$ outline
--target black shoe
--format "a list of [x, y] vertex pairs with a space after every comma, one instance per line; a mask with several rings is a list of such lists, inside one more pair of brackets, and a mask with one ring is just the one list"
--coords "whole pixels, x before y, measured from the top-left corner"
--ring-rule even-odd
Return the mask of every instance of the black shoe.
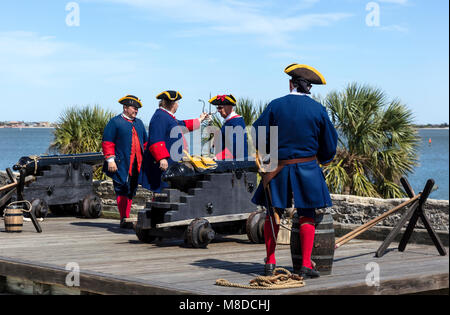
[[122, 218], [120, 222], [120, 228], [125, 229], [133, 229], [133, 223], [131, 222], [126, 222], [125, 219], [126, 218]]
[[272, 276], [274, 271], [276, 267], [276, 265], [274, 264], [265, 264], [264, 271], [265, 276]]
[[320, 273], [317, 271], [313, 269], [312, 269], [302, 266], [300, 270], [299, 275], [305, 279], [309, 279], [316, 278], [320, 277]]

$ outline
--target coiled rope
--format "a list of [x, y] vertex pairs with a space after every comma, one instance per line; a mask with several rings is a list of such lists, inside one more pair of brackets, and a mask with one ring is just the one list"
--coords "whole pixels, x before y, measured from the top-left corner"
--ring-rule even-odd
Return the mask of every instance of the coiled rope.
[[301, 276], [294, 274], [283, 268], [276, 268], [274, 271], [272, 276], [260, 276], [250, 281], [249, 285], [239, 284], [230, 282], [224, 279], [217, 279], [215, 285], [227, 287], [232, 287], [246, 289], [273, 290], [285, 289], [294, 288], [299, 288], [305, 286], [304, 280]]

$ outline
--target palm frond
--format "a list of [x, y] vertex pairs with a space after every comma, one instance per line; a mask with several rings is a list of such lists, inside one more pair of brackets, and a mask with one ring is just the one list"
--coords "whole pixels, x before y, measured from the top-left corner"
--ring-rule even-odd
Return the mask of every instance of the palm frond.
[[[359, 195], [379, 195], [386, 197], [399, 194], [395, 190], [382, 188], [378, 183], [386, 181], [385, 187], [395, 187], [392, 183], [398, 182], [399, 178], [406, 175], [412, 171], [417, 162], [417, 151], [419, 138], [413, 126], [413, 119], [412, 112], [398, 100], [389, 101], [387, 95], [382, 90], [365, 85], [360, 85], [356, 83], [351, 83], [341, 92], [334, 91], [328, 94], [323, 102], [339, 134], [339, 150], [346, 153], [336, 157], [343, 159], [343, 166], [351, 180], [352, 192]], [[358, 160], [360, 164], [355, 164], [354, 160]]]

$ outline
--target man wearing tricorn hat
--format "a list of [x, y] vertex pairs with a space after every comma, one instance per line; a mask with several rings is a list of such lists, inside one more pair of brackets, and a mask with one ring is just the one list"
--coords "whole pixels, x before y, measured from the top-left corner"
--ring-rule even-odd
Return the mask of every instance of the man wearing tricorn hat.
[[[186, 120], [182, 121], [175, 118], [175, 114], [178, 108], [180, 99], [182, 99], [182, 95], [178, 92], [169, 90], [158, 94], [156, 98], [160, 100], [159, 107], [154, 114], [150, 122], [149, 129], [149, 143], [144, 155], [144, 166], [140, 178], [140, 182], [143, 187], [154, 192], [159, 192], [168, 185], [161, 181], [161, 174], [172, 164], [180, 160], [183, 154], [183, 150], [189, 151], [187, 143], [183, 135], [183, 130], [179, 127], [184, 127], [186, 132], [190, 132], [200, 128], [201, 122], [209, 116], [203, 112], [198, 119]], [[172, 153], [177, 154], [174, 157]]]
[[147, 134], [144, 125], [140, 119], [136, 118], [138, 111], [142, 106], [141, 102], [136, 96], [128, 95], [119, 100], [119, 103], [123, 105], [123, 113], [111, 119], [104, 130], [102, 146], [104, 155], [106, 160], [103, 171], [113, 179], [114, 188], [121, 221], [120, 226], [123, 228], [132, 228], [132, 224], [125, 222], [125, 218], [129, 218], [132, 200], [136, 193], [138, 184], [139, 175], [142, 165], [144, 151], [147, 140]]
[[[314, 242], [316, 209], [330, 207], [332, 204], [328, 189], [319, 163], [324, 165], [331, 162], [336, 154], [337, 134], [324, 106], [309, 97], [312, 84], [322, 85], [327, 84], [322, 74], [315, 69], [306, 65], [292, 64], [284, 70], [292, 78], [289, 82], [290, 94], [272, 101], [253, 125], [256, 130], [260, 127], [266, 127], [268, 136], [271, 126], [278, 126], [278, 167], [272, 172], [266, 173], [252, 200], [256, 204], [269, 207], [264, 228], [267, 258], [266, 257], [265, 274], [271, 274], [276, 265], [275, 253], [276, 241], [279, 227], [274, 219], [286, 209], [292, 207], [292, 198], [298, 214], [300, 230], [300, 242], [302, 249], [302, 268], [297, 272], [305, 278], [313, 278], [321, 276], [313, 267], [311, 260], [311, 254]], [[266, 142], [271, 138], [267, 136]]]
[[235, 112], [236, 100], [234, 96], [230, 94], [231, 95], [218, 95], [209, 100], [211, 104], [217, 107], [217, 111], [225, 121], [221, 129], [221, 139], [222, 143], [216, 147], [216, 160], [245, 160], [248, 156], [248, 149], [246, 127], [244, 119]]

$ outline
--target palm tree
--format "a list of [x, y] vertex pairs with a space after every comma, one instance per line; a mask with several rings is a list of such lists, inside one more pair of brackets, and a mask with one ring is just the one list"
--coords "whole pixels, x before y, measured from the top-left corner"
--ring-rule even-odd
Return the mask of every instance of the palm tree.
[[417, 150], [419, 138], [413, 124], [413, 117], [411, 111], [398, 100], [389, 100], [386, 94], [379, 89], [354, 83], [348, 86], [342, 93], [332, 92], [325, 98], [324, 103], [339, 134], [339, 141], [336, 158], [332, 163], [324, 168], [327, 183], [331, 192], [341, 194], [353, 194], [358, 196], [392, 198], [406, 197], [399, 185], [400, 178], [408, 173], [412, 172], [417, 163]]
[[[60, 154], [75, 154], [93, 152], [102, 152], [102, 143], [103, 131], [110, 119], [116, 115], [110, 111], [106, 111], [97, 105], [92, 107], [86, 106], [81, 108], [77, 107], [71, 107], [65, 110], [59, 118], [54, 133], [54, 139], [48, 150], [55, 151]], [[101, 170], [95, 172], [96, 178], [103, 178]]]

